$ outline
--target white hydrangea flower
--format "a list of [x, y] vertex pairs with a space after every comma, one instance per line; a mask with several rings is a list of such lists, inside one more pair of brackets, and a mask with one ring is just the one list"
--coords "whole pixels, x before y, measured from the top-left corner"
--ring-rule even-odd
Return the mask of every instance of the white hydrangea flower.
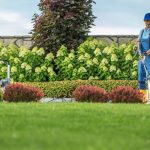
[[115, 67], [114, 65], [110, 66], [110, 70], [109, 68], [110, 72], [116, 71], [116, 66]]
[[69, 63], [70, 63], [70, 58], [69, 57], [65, 57], [64, 61], [62, 62]]
[[40, 74], [41, 72], [41, 68], [40, 67], [36, 67], [35, 69], [35, 73]]
[[85, 59], [84, 55], [80, 55], [78, 59], [80, 62], [84, 61]]
[[31, 72], [32, 68], [30, 65], [26, 65], [25, 71], [26, 70], [27, 72]]
[[7, 55], [8, 51], [6, 47], [2, 48], [2, 49], [0, 53], [0, 56], [7, 57]]
[[11, 72], [13, 73], [17, 72], [17, 67], [13, 66], [11, 68]]
[[85, 53], [85, 55], [84, 55], [86, 59], [90, 59], [91, 57], [89, 53]]
[[61, 47], [57, 52], [56, 57], [61, 57], [66, 55], [67, 49], [63, 44]]
[[93, 80], [96, 79], [92, 76], [91, 76], [87, 79], [89, 80]]
[[53, 71], [48, 74], [51, 76], [56, 76], [56, 73]]
[[76, 76], [76, 75], [78, 71], [76, 68], [74, 69], [73, 70], [72, 76]]
[[108, 71], [108, 68], [106, 66], [102, 66], [104, 67], [102, 68], [104, 72]]
[[94, 52], [95, 56], [97, 56], [102, 55], [101, 50], [98, 48], [96, 48]]
[[21, 68], [23, 69], [26, 68], [27, 64], [26, 62], [25, 62], [21, 64]]
[[92, 66], [93, 65], [93, 61], [91, 60], [87, 60], [87, 64], [86, 62], [87, 66]]
[[98, 65], [99, 63], [97, 59], [95, 58], [94, 57], [93, 62], [94, 64]]
[[16, 57], [14, 59], [14, 63], [17, 64], [20, 62], [20, 59]]
[[100, 78], [98, 76], [92, 77], [94, 76], [90, 76], [88, 80], [98, 80]]
[[53, 53], [48, 53], [45, 58], [46, 59], [50, 61], [54, 59], [54, 57]]
[[108, 50], [109, 52], [109, 47], [105, 47], [102, 52], [105, 54], [107, 54]]
[[137, 72], [135, 71], [133, 71], [132, 74], [133, 77], [136, 77], [137, 76]]
[[36, 51], [36, 54], [40, 56], [44, 55], [45, 53], [43, 48], [40, 48], [40, 49]]
[[48, 67], [47, 71], [48, 73], [53, 72], [53, 68], [52, 67]]
[[101, 62], [98, 68], [101, 69], [106, 65], [102, 63]]
[[94, 79], [98, 80], [100, 78], [97, 76], [95, 76]]
[[125, 48], [124, 53], [130, 53], [132, 49], [130, 47], [126, 47], [128, 48]]
[[78, 73], [86, 73], [87, 72], [86, 68], [82, 67], [81, 66], [78, 70]]
[[44, 71], [46, 71], [47, 67], [43, 65], [42, 67], [41, 65], [41, 70]]
[[72, 63], [71, 65], [70, 63], [68, 66], [68, 69], [72, 69], [73, 67]]
[[85, 51], [85, 49], [84, 48], [80, 46], [78, 50], [79, 53], [84, 53]]
[[55, 76], [56, 74], [53, 69], [52, 67], [48, 67], [48, 69], [47, 70], [50, 76]]
[[103, 58], [101, 62], [101, 64], [108, 64], [108, 60], [105, 58]]
[[138, 63], [138, 61], [136, 59], [133, 63], [133, 67], [137, 67]]
[[90, 41], [90, 48], [94, 50], [96, 48], [94, 42], [92, 41]]
[[6, 47], [4, 47], [3, 49], [2, 47], [1, 54], [6, 54], [8, 51]]
[[24, 74], [20, 74], [19, 77], [21, 79], [25, 78], [24, 77]]
[[19, 53], [19, 57], [23, 57], [27, 55], [29, 52], [26, 50], [21, 50]]
[[121, 70], [119, 68], [116, 72], [116, 74], [120, 74], [121, 72]]
[[7, 72], [7, 67], [5, 66], [1, 68], [1, 72]]
[[14, 61], [14, 57], [10, 56], [9, 59], [9, 61]]
[[33, 47], [32, 52], [35, 53], [38, 51], [38, 47], [36, 46], [37, 47]]
[[74, 53], [71, 53], [67, 56], [72, 60], [76, 57], [75, 56]]
[[112, 48], [110, 47], [105, 47], [103, 51], [103, 53], [108, 55], [114, 52]]
[[126, 61], [131, 61], [133, 59], [131, 54], [127, 54], [125, 58]]
[[116, 54], [112, 54], [111, 59], [112, 62], [117, 62], [118, 60], [118, 59]]
[[56, 55], [57, 57], [61, 57], [65, 55], [63, 51], [59, 50], [58, 50]]
[[126, 44], [121, 44], [120, 47], [121, 49], [125, 49], [126, 48]]

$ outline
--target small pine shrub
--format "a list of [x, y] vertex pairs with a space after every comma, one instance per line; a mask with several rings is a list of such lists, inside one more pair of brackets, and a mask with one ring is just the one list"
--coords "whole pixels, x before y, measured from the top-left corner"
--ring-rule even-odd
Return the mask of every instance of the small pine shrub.
[[112, 100], [113, 103], [140, 103], [144, 102], [144, 95], [139, 92], [140, 91], [129, 86], [118, 86], [118, 87], [113, 89], [111, 93], [109, 95], [109, 99]]
[[41, 89], [30, 86], [24, 85], [20, 83], [13, 83], [15, 84], [11, 84], [7, 86], [3, 95], [4, 100], [10, 102], [31, 102], [31, 101], [35, 102], [39, 101], [43, 96], [44, 98], [44, 94]]
[[82, 102], [107, 102], [108, 100], [108, 93], [103, 89], [99, 87], [95, 86], [82, 85], [79, 87], [77, 87], [73, 93], [73, 97], [77, 100], [75, 101]]

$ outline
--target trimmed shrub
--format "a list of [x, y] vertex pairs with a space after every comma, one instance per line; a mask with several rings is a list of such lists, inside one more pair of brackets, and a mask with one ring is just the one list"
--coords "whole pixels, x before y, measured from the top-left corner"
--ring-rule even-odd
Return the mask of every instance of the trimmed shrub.
[[112, 100], [113, 103], [140, 103], [144, 102], [144, 95], [140, 93], [140, 91], [129, 86], [118, 86], [117, 88], [113, 89], [109, 96], [109, 99]]
[[108, 93], [103, 89], [99, 87], [95, 86], [94, 86], [83, 85], [75, 89], [74, 93], [73, 91], [73, 97], [77, 100], [75, 101], [82, 102], [107, 102], [108, 100]]
[[25, 84], [34, 86], [39, 88], [42, 89], [45, 95], [45, 97], [56, 97], [60, 98], [65, 97], [72, 97], [72, 92], [78, 87], [82, 85], [91, 85], [100, 87], [104, 89], [108, 92], [110, 92], [110, 91], [118, 86], [130, 86], [134, 88], [137, 88], [137, 80], [104, 80], [74, 80], [72, 81], [63, 81], [45, 82], [26, 82]]
[[4, 100], [10, 102], [31, 102], [31, 101], [35, 102], [39, 101], [43, 96], [44, 98], [44, 94], [41, 89], [30, 86], [24, 85], [20, 83], [13, 83], [15, 84], [11, 84], [7, 86], [3, 95]]

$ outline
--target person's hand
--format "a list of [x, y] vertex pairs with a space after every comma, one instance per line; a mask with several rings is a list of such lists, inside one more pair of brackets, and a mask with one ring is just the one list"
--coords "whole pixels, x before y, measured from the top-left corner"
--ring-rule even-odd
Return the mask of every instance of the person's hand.
[[150, 55], [150, 48], [147, 52], [146, 50], [147, 55]]

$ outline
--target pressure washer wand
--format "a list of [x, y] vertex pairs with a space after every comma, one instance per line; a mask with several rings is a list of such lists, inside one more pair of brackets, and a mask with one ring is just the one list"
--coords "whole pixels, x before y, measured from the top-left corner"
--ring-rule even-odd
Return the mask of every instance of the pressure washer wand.
[[[148, 89], [147, 87], [148, 91], [148, 102], [146, 103], [150, 104], [150, 74], [148, 73], [148, 69], [147, 72], [147, 83]], [[149, 50], [150, 48], [150, 32], [149, 34]]]

